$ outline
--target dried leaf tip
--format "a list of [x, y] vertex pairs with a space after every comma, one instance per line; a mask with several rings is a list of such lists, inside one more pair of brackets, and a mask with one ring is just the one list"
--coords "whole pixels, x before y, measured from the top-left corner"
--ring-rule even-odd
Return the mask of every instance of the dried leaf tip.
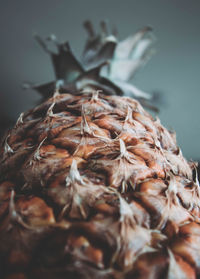
[[14, 152], [14, 151], [8, 143], [7, 141], [9, 136], [11, 135], [8, 135], [5, 140], [4, 149], [4, 155], [9, 154], [13, 154]]
[[120, 156], [123, 157], [127, 158], [127, 154], [128, 156], [125, 144], [123, 140], [121, 139], [119, 139], [120, 147]]
[[89, 38], [92, 38], [96, 35], [92, 24], [91, 21], [87, 20], [83, 23], [83, 25], [85, 28], [88, 34]]
[[15, 194], [13, 189], [11, 192], [11, 195], [9, 205], [9, 211], [10, 217], [12, 220], [16, 220], [17, 216], [17, 213], [15, 209], [14, 200], [14, 198]]
[[86, 133], [91, 134], [91, 128], [90, 128], [86, 119], [85, 110], [84, 106], [82, 106], [82, 110], [81, 112], [82, 116], [81, 127], [81, 135], [84, 135]]
[[127, 109], [127, 114], [125, 119], [125, 123], [128, 122], [132, 123], [133, 121], [132, 112], [132, 110], [129, 105]]
[[23, 121], [24, 113], [22, 112], [17, 120], [15, 127], [17, 127], [24, 123]]
[[55, 105], [55, 102], [53, 102], [50, 106], [47, 111], [47, 116], [50, 117], [55, 117], [55, 114], [53, 113], [53, 109]]
[[73, 159], [70, 170], [69, 174], [66, 178], [66, 186], [68, 186], [72, 184], [73, 183], [77, 182], [81, 184], [85, 184], [83, 180], [80, 175], [79, 171], [78, 170], [77, 163], [75, 159]]
[[119, 195], [119, 199], [120, 211], [120, 221], [123, 222], [125, 218], [128, 218], [126, 217], [133, 219], [133, 212], [130, 206], [126, 201], [126, 200]]
[[33, 163], [33, 161], [38, 161], [43, 158], [40, 156], [40, 149], [43, 144], [47, 138], [46, 136], [40, 143], [37, 148], [33, 156], [33, 158], [30, 162], [30, 165], [34, 164]]
[[200, 184], [198, 178], [197, 166], [196, 168], [195, 166], [195, 183], [200, 189]]
[[60, 79], [56, 84], [56, 88], [53, 94], [52, 100], [52, 104], [50, 106], [47, 111], [47, 116], [52, 117], [56, 117], [56, 116], [53, 112], [53, 110], [56, 104], [56, 99], [59, 95], [60, 97], [59, 89], [61, 85], [59, 85], [59, 81], [60, 83], [61, 81]]
[[25, 223], [22, 218], [20, 214], [20, 213], [17, 212], [15, 208], [14, 198], [15, 194], [14, 189], [13, 191], [12, 189], [11, 194], [9, 205], [9, 217], [11, 222], [10, 223], [8, 229], [12, 228], [12, 221], [13, 223], [17, 223], [19, 224], [25, 228], [30, 229], [30, 226]]
[[99, 100], [99, 93], [102, 93], [104, 91], [100, 90], [96, 90], [92, 92], [92, 96], [91, 101], [95, 102]]
[[170, 180], [169, 185], [165, 193], [166, 193], [166, 196], [169, 204], [169, 206], [172, 201], [175, 205], [179, 205], [179, 200], [177, 196], [178, 191], [177, 184], [177, 183], [173, 175], [171, 173], [170, 176]]
[[198, 174], [196, 166], [195, 169], [193, 170], [195, 170], [194, 185], [196, 193], [198, 198], [200, 198], [200, 184], [198, 178]]

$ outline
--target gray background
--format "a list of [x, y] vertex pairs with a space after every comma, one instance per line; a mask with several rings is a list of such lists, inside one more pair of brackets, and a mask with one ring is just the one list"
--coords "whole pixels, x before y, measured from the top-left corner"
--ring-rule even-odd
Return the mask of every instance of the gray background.
[[111, 24], [115, 24], [118, 28], [121, 39], [147, 24], [154, 28], [154, 33], [157, 38], [156, 47], [157, 52], [145, 67], [136, 75], [134, 83], [140, 88], [149, 92], [161, 92], [165, 103], [161, 108], [159, 116], [163, 124], [168, 127], [176, 130], [178, 142], [182, 149], [185, 156], [189, 159], [200, 159], [200, 132], [199, 113], [200, 91], [200, 13], [200, 0], [126, 0], [122, 1], [114, 0], [84, 0], [80, 1], [74, 0], [36, 0], [32, 1], [26, 0], [0, 0], [0, 32], [1, 36], [0, 51], [1, 56], [0, 71], [0, 119], [2, 129], [7, 126], [18, 117], [19, 113], [32, 107], [40, 97], [31, 90], [23, 91], [21, 85], [23, 81], [44, 82], [52, 80], [53, 72], [49, 58], [36, 44], [32, 37], [33, 33], [37, 32], [44, 37], [54, 32], [61, 41], [69, 40], [76, 54], [80, 55], [86, 36], [81, 23], [86, 19], [90, 19], [97, 25], [101, 19], [108, 19]]

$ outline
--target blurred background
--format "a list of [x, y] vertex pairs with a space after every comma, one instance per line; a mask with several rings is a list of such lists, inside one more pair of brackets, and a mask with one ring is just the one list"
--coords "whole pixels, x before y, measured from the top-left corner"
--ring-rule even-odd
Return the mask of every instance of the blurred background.
[[32, 1], [28, 0], [0, 0], [1, 4], [0, 15], [0, 32], [1, 36], [0, 51], [1, 56], [0, 71], [0, 133], [10, 126], [18, 117], [21, 112], [34, 106], [40, 98], [38, 94], [31, 89], [24, 91], [21, 86], [26, 80], [35, 83], [50, 82], [54, 77], [53, 69], [49, 57], [35, 42], [32, 35], [38, 32], [43, 38], [52, 33], [56, 34], [60, 41], [68, 40], [76, 55], [80, 56], [86, 38], [86, 34], [82, 27], [83, 21], [90, 18], [97, 28], [99, 23], [102, 19], [108, 20], [111, 26], [116, 25], [121, 39], [147, 25], [152, 26], [157, 39], [155, 45], [156, 52], [147, 65], [138, 72], [133, 82], [138, 88], [151, 93], [160, 92], [161, 96], [159, 117], [165, 126], [176, 131], [178, 143], [182, 149], [185, 156], [189, 159], [200, 160], [200, 125], [199, 118], [200, 88], [200, 1], [194, 0], [148, 0], [126, 0], [122, 1], [116, 0], [83, 0], [36, 0]]

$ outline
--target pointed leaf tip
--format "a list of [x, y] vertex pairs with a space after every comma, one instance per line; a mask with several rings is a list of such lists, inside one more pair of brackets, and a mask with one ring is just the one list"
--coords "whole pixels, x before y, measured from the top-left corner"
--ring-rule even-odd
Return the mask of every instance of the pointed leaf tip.
[[79, 173], [77, 165], [77, 161], [74, 159], [73, 159], [70, 169], [69, 174], [66, 178], [66, 186], [68, 186], [73, 183], [77, 182], [83, 185], [84, 184], [85, 184], [82, 178], [81, 177], [80, 173]]
[[119, 139], [120, 145], [120, 153], [122, 157], [126, 157], [127, 149], [126, 151], [126, 146], [123, 140], [121, 139]]

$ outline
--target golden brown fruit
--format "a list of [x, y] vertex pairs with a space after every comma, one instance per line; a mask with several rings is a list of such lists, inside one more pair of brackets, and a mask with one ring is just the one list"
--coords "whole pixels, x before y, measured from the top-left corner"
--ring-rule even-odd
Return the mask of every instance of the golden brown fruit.
[[114, 278], [193, 278], [200, 272], [200, 251], [198, 247], [200, 240], [199, 207], [199, 184], [193, 180], [191, 167], [183, 157], [173, 137], [162, 125], [145, 111], [137, 101], [126, 97], [108, 96], [94, 92], [75, 95], [58, 93], [37, 107], [23, 114], [17, 124], [8, 134], [2, 149], [0, 169], [1, 173], [0, 198], [0, 240], [1, 274], [5, 274], [6, 278], [24, 278]]

